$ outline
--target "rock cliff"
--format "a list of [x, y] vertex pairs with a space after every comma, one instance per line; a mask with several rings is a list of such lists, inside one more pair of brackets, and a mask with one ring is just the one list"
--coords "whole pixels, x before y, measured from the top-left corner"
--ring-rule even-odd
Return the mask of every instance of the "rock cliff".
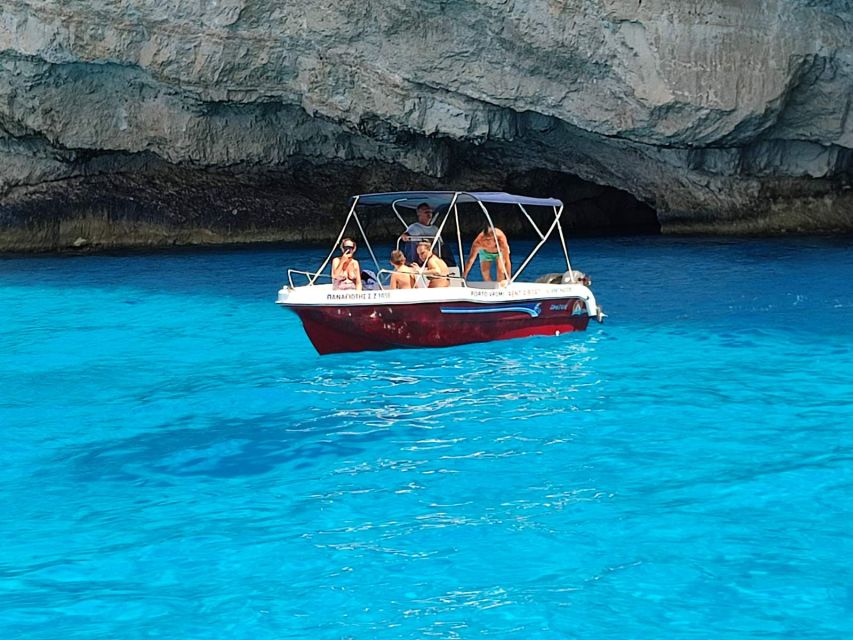
[[132, 244], [324, 237], [349, 193], [392, 188], [556, 188], [576, 209], [589, 194], [608, 195], [611, 205], [602, 207], [603, 226], [640, 224], [651, 206], [663, 231], [704, 233], [853, 230], [853, 5], [847, 0], [562, 0], [339, 0], [330, 6], [305, 0], [68, 0], [5, 0], [0, 9], [0, 249], [50, 249], [74, 243]]

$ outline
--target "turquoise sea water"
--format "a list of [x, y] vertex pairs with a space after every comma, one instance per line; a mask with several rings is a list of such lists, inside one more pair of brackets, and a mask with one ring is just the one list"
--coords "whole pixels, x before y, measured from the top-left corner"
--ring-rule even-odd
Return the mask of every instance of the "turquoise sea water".
[[[0, 260], [0, 488], [0, 638], [850, 638], [853, 633], [853, 264], [850, 240], [725, 240], [618, 238], [574, 241], [574, 265], [593, 275], [593, 287], [609, 318], [585, 333], [443, 349], [318, 357], [294, 317], [272, 304], [286, 266], [314, 266], [322, 250], [290, 248]], [[533, 271], [559, 271], [556, 251]]]

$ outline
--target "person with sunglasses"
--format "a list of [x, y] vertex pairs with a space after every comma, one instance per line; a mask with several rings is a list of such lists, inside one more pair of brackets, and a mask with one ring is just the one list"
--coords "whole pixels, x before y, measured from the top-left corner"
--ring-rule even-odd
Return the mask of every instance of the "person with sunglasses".
[[362, 288], [360, 264], [353, 258], [356, 248], [356, 243], [350, 238], [344, 238], [341, 245], [342, 255], [333, 259], [332, 265], [332, 281], [333, 289], [340, 290], [361, 290]]

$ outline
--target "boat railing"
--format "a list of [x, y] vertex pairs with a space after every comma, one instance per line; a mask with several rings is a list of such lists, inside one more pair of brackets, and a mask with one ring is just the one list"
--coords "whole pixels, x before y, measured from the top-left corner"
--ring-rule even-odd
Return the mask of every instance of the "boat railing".
[[[380, 286], [384, 289], [390, 285], [390, 279], [393, 274], [398, 272], [393, 269], [381, 269], [377, 274], [380, 282]], [[426, 288], [427, 281], [426, 276], [413, 274], [409, 275], [416, 275], [417, 281], [418, 281], [424, 284], [418, 285], [414, 288]], [[386, 276], [384, 284], [382, 282], [383, 276]]]
[[288, 269], [287, 273], [289, 288], [295, 288], [293, 280], [293, 275], [300, 275], [305, 277], [308, 281], [308, 286], [311, 286], [317, 278], [322, 278], [330, 280], [332, 279], [330, 274], [312, 272], [294, 269]]
[[397, 239], [395, 248], [403, 252], [408, 262], [412, 262], [417, 259], [416, 246], [422, 242], [428, 242], [433, 248], [434, 253], [441, 258], [451, 267], [457, 266], [457, 261], [452, 248], [441, 236], [429, 235], [411, 235], [408, 240], [404, 240], [401, 234]]
[[[397, 243], [396, 248], [400, 250], [401, 243], [412, 242], [412, 243], [427, 242], [432, 243], [437, 237], [433, 235], [412, 235], [408, 236], [408, 240], [403, 239], [403, 234], [397, 238]], [[439, 237], [439, 243], [443, 243], [443, 239]]]
[[[331, 281], [331, 275], [323, 273], [319, 274], [303, 270], [293, 269], [287, 269], [288, 286], [292, 289], [298, 287], [294, 282], [294, 275], [299, 276], [303, 276], [308, 282], [305, 286], [313, 286], [315, 281], [320, 278]], [[417, 275], [421, 283], [415, 288], [426, 288], [429, 280], [440, 277], [448, 279], [452, 282], [451, 286], [461, 286], [465, 287], [469, 286], [465, 279], [458, 275], [458, 268], [453, 268], [448, 276]], [[376, 275], [377, 282], [381, 290], [386, 289], [392, 274], [396, 273], [396, 270], [388, 269], [381, 269]]]

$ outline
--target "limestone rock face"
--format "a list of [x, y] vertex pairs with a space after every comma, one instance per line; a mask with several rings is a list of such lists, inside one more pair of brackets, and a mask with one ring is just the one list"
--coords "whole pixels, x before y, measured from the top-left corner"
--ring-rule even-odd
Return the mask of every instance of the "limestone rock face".
[[343, 205], [347, 193], [404, 188], [500, 188], [538, 170], [624, 190], [655, 209], [663, 230], [720, 232], [853, 229], [853, 4], [847, 0], [523, 0], [339, 0], [331, 4], [299, 0], [68, 0], [4, 0], [0, 12], [0, 248], [49, 248], [77, 241], [151, 243], [258, 238], [308, 238], [325, 234], [325, 216]]

